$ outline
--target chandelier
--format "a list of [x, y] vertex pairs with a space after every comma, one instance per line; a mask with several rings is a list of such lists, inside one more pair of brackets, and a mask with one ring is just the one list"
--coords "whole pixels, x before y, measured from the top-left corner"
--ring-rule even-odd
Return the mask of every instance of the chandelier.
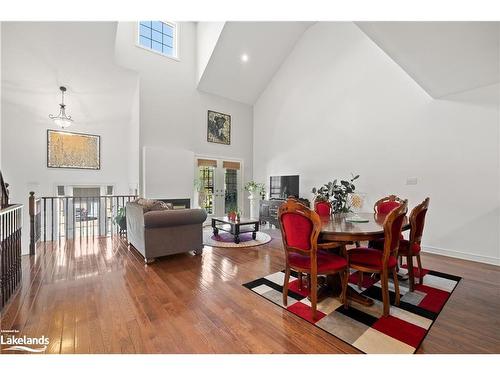
[[66, 107], [64, 103], [64, 94], [67, 90], [66, 87], [62, 86], [60, 88], [62, 99], [61, 98], [60, 110], [59, 114], [57, 116], [51, 115], [49, 113], [49, 118], [53, 120], [56, 125], [64, 129], [65, 128], [69, 127], [73, 122], [73, 120], [70, 116], [66, 115], [65, 108]]

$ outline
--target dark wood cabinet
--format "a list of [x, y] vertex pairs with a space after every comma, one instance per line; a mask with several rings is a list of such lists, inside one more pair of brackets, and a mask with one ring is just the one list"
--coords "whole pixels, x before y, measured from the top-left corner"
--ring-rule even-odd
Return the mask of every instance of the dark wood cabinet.
[[280, 228], [278, 216], [278, 210], [281, 204], [285, 202], [284, 200], [260, 200], [259, 218], [261, 222], [265, 222], [269, 223], [273, 225], [277, 228]]

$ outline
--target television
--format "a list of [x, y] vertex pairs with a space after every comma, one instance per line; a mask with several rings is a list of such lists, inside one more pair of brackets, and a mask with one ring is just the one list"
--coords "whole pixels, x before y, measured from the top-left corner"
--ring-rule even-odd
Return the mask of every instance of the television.
[[269, 199], [285, 199], [291, 196], [299, 197], [299, 175], [292, 175], [290, 176], [270, 176], [270, 191]]

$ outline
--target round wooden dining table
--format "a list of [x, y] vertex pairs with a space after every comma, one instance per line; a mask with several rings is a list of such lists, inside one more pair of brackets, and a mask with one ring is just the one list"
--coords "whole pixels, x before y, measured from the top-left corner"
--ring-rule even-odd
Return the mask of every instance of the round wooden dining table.
[[[383, 225], [387, 215], [374, 213], [347, 213], [345, 214], [335, 214], [329, 217], [322, 218], [322, 227], [320, 235], [320, 240], [326, 242], [339, 242], [345, 245], [355, 242], [375, 240], [384, 238], [384, 230]], [[324, 295], [331, 295], [338, 296], [341, 292], [341, 283], [339, 274], [327, 276], [326, 289], [318, 293]], [[361, 294], [355, 289], [348, 285], [348, 298], [364, 305], [373, 305], [373, 300]], [[402, 230], [405, 231], [410, 229], [409, 219], [405, 217], [403, 224]], [[365, 222], [353, 222], [348, 220], [354, 216], [369, 221]], [[344, 247], [343, 251], [348, 251]]]

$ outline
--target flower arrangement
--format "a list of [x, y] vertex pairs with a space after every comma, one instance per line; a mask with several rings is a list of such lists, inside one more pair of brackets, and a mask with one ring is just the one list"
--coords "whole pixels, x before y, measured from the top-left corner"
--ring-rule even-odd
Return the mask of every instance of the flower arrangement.
[[248, 181], [244, 186], [245, 191], [247, 191], [253, 196], [254, 194], [258, 196], [260, 195], [263, 199], [266, 193], [265, 188], [266, 188], [264, 183], [258, 183], [254, 181]]
[[341, 180], [339, 184], [337, 179], [334, 180], [325, 184], [319, 188], [313, 187], [312, 192], [315, 196], [315, 201], [328, 201], [332, 204], [332, 213], [345, 213], [352, 212], [351, 207], [352, 202], [348, 198], [355, 190], [355, 186], [353, 182], [359, 178], [359, 175], [352, 175], [352, 178], [348, 180]]

